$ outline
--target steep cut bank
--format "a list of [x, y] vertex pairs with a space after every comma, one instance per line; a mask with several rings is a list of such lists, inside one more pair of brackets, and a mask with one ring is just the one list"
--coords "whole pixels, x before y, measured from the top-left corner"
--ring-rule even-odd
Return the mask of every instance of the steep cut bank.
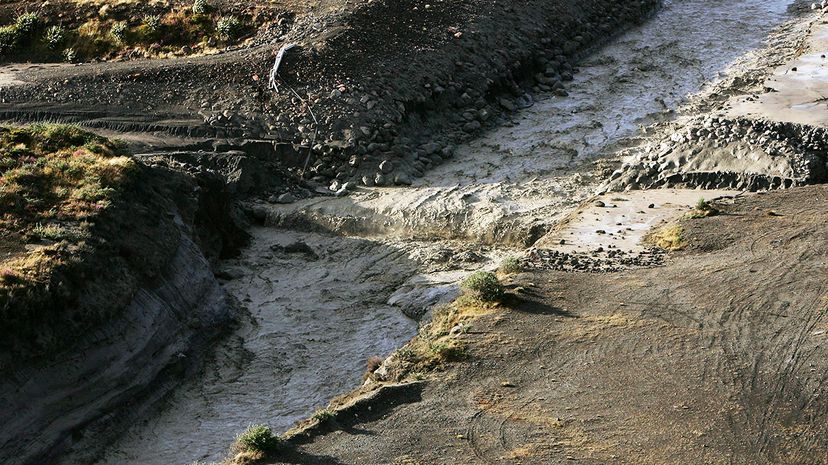
[[[42, 464], [72, 456], [77, 463], [93, 458], [124, 426], [158, 409], [159, 402], [183, 377], [197, 372], [211, 342], [232, 325], [234, 312], [231, 302], [214, 277], [206, 255], [216, 258], [243, 244], [244, 233], [225, 226], [232, 223], [223, 181], [204, 174], [197, 179], [173, 170], [144, 165], [122, 158], [106, 160], [90, 167], [69, 200], [52, 208], [35, 228], [37, 235], [10, 252], [13, 236], [4, 241], [3, 302], [4, 321], [2, 379], [0, 385], [0, 450], [6, 464]], [[3, 219], [15, 218], [8, 199], [16, 192], [9, 183], [13, 175], [26, 192], [29, 212], [62, 189], [58, 182], [66, 183], [84, 160], [104, 142], [75, 128], [48, 126], [34, 134], [69, 134], [70, 147], [54, 146], [57, 135], [15, 150], [33, 151], [19, 155], [14, 151], [3, 151]], [[93, 192], [93, 173], [107, 173], [122, 163], [129, 167], [121, 182], [104, 184]], [[85, 199], [97, 200], [92, 214], [85, 213], [77, 224], [64, 211], [76, 211]], [[43, 173], [14, 165], [33, 156], [41, 157]], [[55, 155], [33, 152], [40, 145], [59, 151]], [[30, 264], [39, 259], [34, 271], [16, 267], [16, 263]], [[43, 187], [51, 171], [56, 185]], [[26, 133], [26, 128], [10, 128], [9, 134]], [[110, 191], [115, 192], [105, 201], [96, 199]], [[210, 227], [211, 223], [224, 224], [224, 229]]]

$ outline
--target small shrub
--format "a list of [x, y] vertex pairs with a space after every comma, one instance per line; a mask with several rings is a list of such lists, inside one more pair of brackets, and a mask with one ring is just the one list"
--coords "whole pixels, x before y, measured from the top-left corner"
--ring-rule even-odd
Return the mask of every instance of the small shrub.
[[264, 453], [273, 451], [277, 449], [281, 441], [272, 431], [267, 425], [251, 425], [236, 438], [236, 448], [241, 452], [259, 452]]
[[63, 56], [64, 60], [68, 63], [73, 63], [77, 61], [77, 53], [74, 48], [68, 48], [63, 51]]
[[201, 15], [206, 14], [210, 11], [210, 6], [207, 0], [194, 0], [192, 8], [193, 13], [197, 15]]
[[695, 219], [703, 218], [716, 215], [720, 212], [710, 203], [703, 198], [700, 198], [696, 204], [694, 210], [689, 213], [688, 217]]
[[474, 273], [465, 279], [462, 284], [462, 288], [470, 292], [482, 301], [491, 302], [501, 299], [504, 295], [504, 289], [498, 279], [493, 273], [480, 271]]
[[500, 267], [500, 271], [507, 274], [514, 274], [523, 271], [524, 266], [522, 261], [517, 257], [512, 256], [506, 259], [501, 263]]
[[371, 356], [367, 361], [366, 366], [366, 370], [364, 374], [363, 379], [364, 380], [371, 378], [374, 373], [384, 362], [383, 358], [376, 356]]
[[113, 38], [119, 42], [124, 42], [128, 28], [127, 23], [123, 21], [119, 21], [114, 23], [111, 27], [110, 32]]
[[61, 26], [56, 25], [48, 28], [46, 31], [44, 38], [47, 46], [51, 49], [55, 49], [59, 47], [64, 41], [66, 37], [66, 33], [65, 29]]
[[47, 225], [45, 226], [39, 223], [32, 229], [32, 234], [36, 236], [41, 239], [45, 239], [59, 241], [68, 236], [68, 232], [65, 228], [55, 225]]
[[38, 15], [34, 13], [24, 13], [16, 18], [15, 25], [18, 31], [22, 35], [26, 35], [30, 34], [35, 31], [40, 22], [40, 19]]
[[412, 363], [417, 361], [418, 356], [415, 350], [409, 346], [405, 346], [397, 350], [396, 356], [400, 361]]
[[146, 28], [147, 32], [152, 34], [156, 33], [160, 30], [161, 26], [161, 17], [158, 15], [146, 15], [143, 19], [143, 23]]
[[240, 21], [234, 16], [226, 16], [220, 18], [217, 22], [216, 27], [216, 31], [220, 39], [224, 41], [230, 41], [237, 38], [241, 27]]
[[11, 53], [17, 46], [19, 39], [19, 32], [15, 26], [4, 26], [0, 28], [0, 55]]
[[317, 411], [312, 418], [321, 424], [327, 423], [333, 421], [335, 418], [335, 414], [327, 409], [323, 409]]
[[447, 362], [461, 360], [465, 355], [465, 347], [458, 343], [453, 341], [449, 342], [433, 342], [429, 344], [429, 352], [439, 360]]

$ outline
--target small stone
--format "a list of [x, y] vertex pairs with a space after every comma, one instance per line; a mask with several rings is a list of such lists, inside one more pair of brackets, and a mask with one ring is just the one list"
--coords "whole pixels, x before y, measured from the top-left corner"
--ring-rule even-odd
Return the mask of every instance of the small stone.
[[413, 183], [412, 182], [409, 176], [405, 173], [400, 173], [396, 175], [394, 180], [395, 184], [400, 185], [404, 185], [409, 186]]
[[286, 193], [281, 195], [277, 198], [277, 202], [281, 204], [289, 204], [293, 203], [297, 200], [296, 199], [293, 195], [289, 193]]
[[648, 207], [649, 209], [653, 209], [655, 208], [655, 204], [649, 204]]
[[367, 187], [373, 187], [375, 186], [375, 182], [373, 178], [369, 176], [363, 176], [362, 179], [362, 183]]
[[480, 122], [476, 121], [473, 121], [466, 123], [463, 127], [464, 132], [469, 133], [475, 132], [481, 128], [481, 126]]
[[388, 174], [394, 171], [394, 167], [391, 161], [387, 160], [385, 160], [380, 163], [379, 167], [380, 171], [384, 174]]
[[597, 207], [602, 208], [606, 206], [604, 202], [599, 200], [597, 201], [595, 201], [594, 204]]

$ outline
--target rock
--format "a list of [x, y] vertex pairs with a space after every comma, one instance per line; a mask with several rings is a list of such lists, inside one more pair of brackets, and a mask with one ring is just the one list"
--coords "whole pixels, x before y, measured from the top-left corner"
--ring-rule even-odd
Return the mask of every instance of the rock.
[[605, 203], [599, 200], [597, 201], [595, 201], [594, 204], [597, 207], [602, 208], [606, 206]]
[[394, 167], [391, 161], [387, 160], [385, 160], [380, 163], [379, 167], [380, 171], [384, 174], [388, 174], [394, 171]]
[[301, 254], [313, 259], [317, 259], [318, 255], [308, 244], [301, 240], [285, 246], [279, 245], [274, 245], [270, 247], [271, 251], [279, 253], [294, 254]]
[[438, 153], [441, 149], [441, 145], [435, 142], [429, 142], [431, 143], [424, 144], [422, 147], [425, 152], [427, 155], [431, 155], [435, 153]]
[[400, 173], [396, 175], [394, 180], [395, 184], [400, 185], [404, 185], [408, 186], [412, 185], [412, 182], [408, 174], [404, 173]]
[[377, 173], [377, 174], [374, 181], [376, 186], [386, 186], [388, 182], [386, 175], [381, 173]]
[[338, 180], [334, 180], [329, 187], [330, 191], [335, 192], [339, 191], [339, 190], [341, 186], [340, 182]]
[[338, 197], [342, 197], [348, 195], [348, 193], [349, 193], [347, 188], [343, 186], [338, 190], [335, 192], [335, 196]]
[[287, 193], [280, 195], [277, 199], [277, 203], [282, 204], [289, 204], [293, 203], [297, 200], [296, 199], [293, 195], [289, 193]]
[[482, 127], [481, 126], [480, 122], [476, 121], [472, 121], [470, 122], [465, 124], [463, 127], [464, 132], [471, 133], [476, 131], [480, 129]]
[[362, 179], [362, 183], [367, 187], [373, 187], [375, 186], [375, 182], [373, 178], [369, 176], [363, 176]]
[[355, 182], [351, 181], [344, 183], [343, 188], [344, 188], [349, 191], [353, 191], [357, 189], [357, 185]]
[[516, 107], [514, 103], [509, 100], [505, 98], [501, 98], [498, 103], [505, 109], [509, 111], [515, 111]]

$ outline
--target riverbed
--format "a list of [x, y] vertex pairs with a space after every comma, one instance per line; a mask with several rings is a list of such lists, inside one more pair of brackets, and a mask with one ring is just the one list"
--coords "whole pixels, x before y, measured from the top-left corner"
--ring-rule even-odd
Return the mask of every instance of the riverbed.
[[158, 415], [134, 426], [110, 448], [99, 464], [169, 465], [222, 459], [235, 434], [251, 424], [266, 423], [281, 432], [326, 404], [330, 398], [360, 385], [368, 357], [385, 357], [415, 334], [419, 323], [407, 315], [421, 315], [429, 306], [457, 295], [456, 281], [470, 270], [496, 266], [498, 260], [521, 249], [522, 239], [536, 226], [545, 231], [595, 193], [605, 179], [592, 163], [617, 156], [618, 151], [637, 142], [642, 126], [671, 117], [689, 95], [722, 76], [740, 57], [761, 46], [767, 34], [784, 20], [788, 1], [686, 1], [668, 0], [657, 16], [583, 60], [566, 97], [536, 96], [535, 104], [515, 115], [506, 124], [458, 150], [454, 159], [428, 173], [411, 188], [390, 188], [359, 192], [342, 199], [316, 199], [271, 209], [275, 217], [333, 218], [360, 215], [371, 225], [323, 234], [263, 227], [253, 228], [253, 242], [240, 258], [223, 263], [224, 286], [241, 306], [241, 325], [216, 350], [201, 377], [184, 382]]

